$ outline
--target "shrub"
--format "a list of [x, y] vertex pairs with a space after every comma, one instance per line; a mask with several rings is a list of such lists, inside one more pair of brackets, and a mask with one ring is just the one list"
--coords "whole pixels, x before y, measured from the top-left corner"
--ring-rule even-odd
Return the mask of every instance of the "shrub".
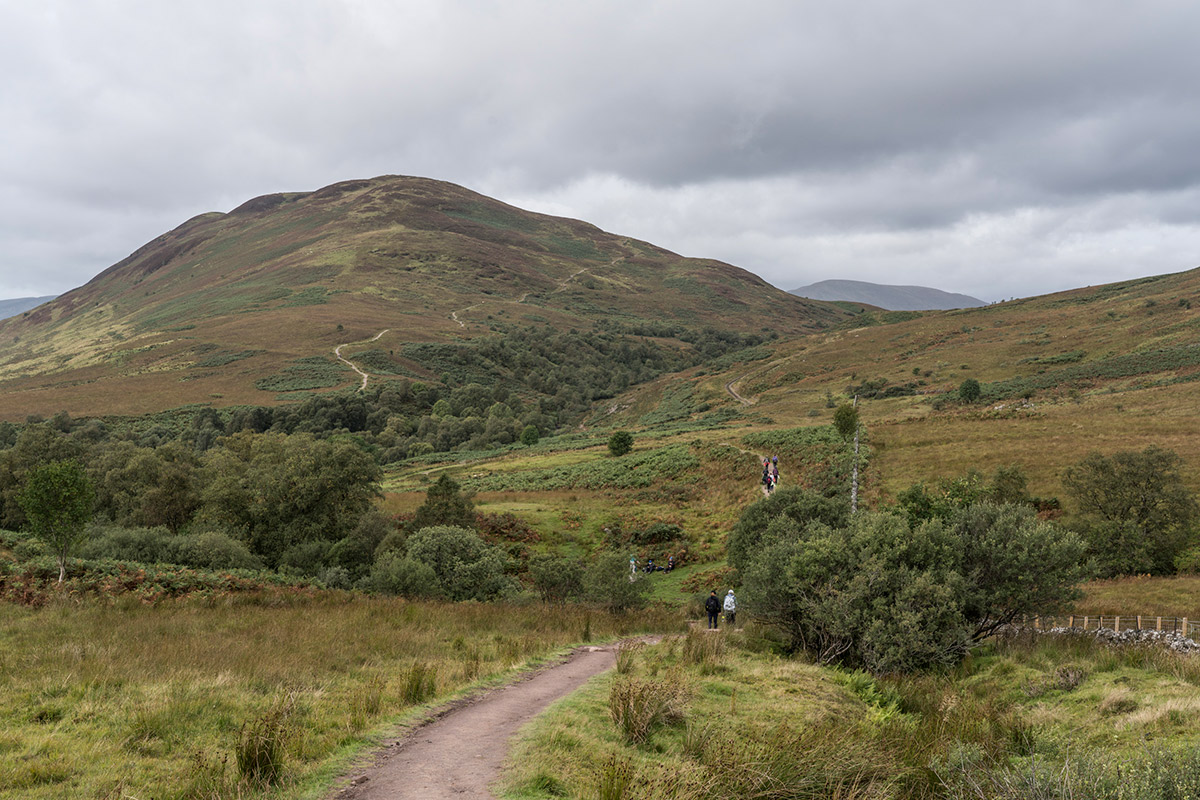
[[387, 594], [393, 594], [411, 598], [436, 598], [443, 597], [445, 593], [440, 581], [430, 565], [403, 556], [397, 553], [388, 553], [376, 561], [367, 580], [367, 587], [371, 590]]
[[540, 434], [536, 425], [528, 424], [522, 431], [520, 437], [520, 443], [528, 447], [532, 447], [540, 442]]
[[260, 559], [250, 552], [246, 544], [219, 531], [205, 531], [197, 534], [183, 534], [171, 537], [164, 542], [162, 554], [163, 561], [203, 569], [217, 570], [238, 569], [262, 569], [263, 565]]
[[617, 457], [623, 456], [631, 451], [633, 446], [633, 437], [631, 433], [627, 431], [617, 431], [612, 434], [608, 440], [607, 446], [609, 451], [612, 456]]
[[535, 589], [545, 602], [564, 603], [581, 595], [583, 590], [583, 566], [576, 560], [544, 554], [540, 554], [529, 560], [529, 575]]
[[604, 553], [587, 569], [583, 580], [585, 596], [592, 602], [618, 613], [644, 607], [651, 588], [650, 582], [644, 575], [636, 575], [631, 579], [627, 560], [617, 553]]
[[974, 403], [982, 396], [982, 389], [980, 383], [975, 378], [968, 378], [962, 382], [958, 388], [958, 395], [960, 400], [965, 403]]
[[164, 550], [170, 535], [166, 528], [126, 528], [118, 526], [104, 526], [94, 525], [87, 541], [80, 549], [80, 557], [87, 559], [107, 559], [138, 562], [150, 564], [169, 561], [164, 555]]
[[447, 526], [435, 526], [420, 530], [409, 538], [407, 545], [409, 559], [426, 564], [431, 568], [447, 597], [452, 600], [492, 600], [515, 593], [517, 589], [515, 581], [505, 573], [505, 556], [497, 549], [489, 545], [473, 532], [462, 528]]
[[[934, 519], [912, 527], [900, 516], [859, 513], [841, 528], [814, 521], [803, 527], [782, 514], [774, 519], [743, 513], [743, 520], [758, 519], [763, 545], [743, 556], [743, 601], [749, 613], [785, 633], [792, 648], [804, 650], [818, 660], [865, 668], [876, 673], [905, 672], [956, 663], [972, 641], [1020, 614], [1050, 613], [1075, 598], [1080, 541], [1036, 520], [1030, 508], [978, 506], [968, 508], [949, 524]], [[746, 525], [743, 534], [755, 532]]]
[[321, 540], [312, 540], [295, 544], [285, 550], [280, 557], [278, 567], [280, 572], [285, 574], [305, 576], [315, 576], [325, 568], [326, 560], [331, 548], [331, 543]]

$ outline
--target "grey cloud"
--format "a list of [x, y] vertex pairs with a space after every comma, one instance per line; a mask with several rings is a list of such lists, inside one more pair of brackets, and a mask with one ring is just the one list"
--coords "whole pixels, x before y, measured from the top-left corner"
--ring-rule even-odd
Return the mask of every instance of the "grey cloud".
[[1085, 273], [1117, 279], [1133, 269], [1164, 272], [1189, 267], [1200, 236], [1193, 224], [1200, 174], [1198, 86], [1200, 7], [1172, 1], [1072, 0], [1055, 3], [750, 2], [737, 5], [676, 1], [575, 4], [511, 0], [505, 3], [266, 0], [249, 5], [228, 0], [196, 5], [50, 2], [0, 7], [0, 186], [0, 294], [61, 291], [90, 277], [160, 232], [201, 211], [226, 210], [255, 195], [386, 173], [419, 174], [451, 180], [505, 199], [581, 218], [691, 254], [719, 257], [758, 272], [784, 288], [834, 276], [934, 285], [987, 297], [1065, 288]]

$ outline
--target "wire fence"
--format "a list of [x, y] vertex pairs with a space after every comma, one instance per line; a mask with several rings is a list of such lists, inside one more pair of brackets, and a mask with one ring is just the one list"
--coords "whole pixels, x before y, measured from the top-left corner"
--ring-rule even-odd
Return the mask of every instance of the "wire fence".
[[1068, 615], [1026, 618], [1023, 623], [1039, 630], [1048, 630], [1054, 628], [1067, 628], [1085, 630], [1109, 629], [1117, 632], [1131, 630], [1151, 630], [1176, 633], [1192, 639], [1200, 630], [1200, 620], [1190, 619], [1186, 617], [1171, 617], [1136, 615]]

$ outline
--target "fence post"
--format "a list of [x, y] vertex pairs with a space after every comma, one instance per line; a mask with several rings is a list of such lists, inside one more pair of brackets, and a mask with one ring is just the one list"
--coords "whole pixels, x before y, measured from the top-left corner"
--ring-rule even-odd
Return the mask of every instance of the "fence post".
[[1156, 618], [1156, 630], [1161, 632], [1162, 628], [1162, 617], [1160, 616]]
[[1086, 631], [1087, 629], [1089, 617], [1086, 614], [1083, 618], [1083, 630]]
[[1121, 618], [1119, 614], [1114, 617], [1114, 631], [1119, 633], [1120, 629], [1120, 622]]
[[1137, 614], [1136, 621], [1137, 630], [1141, 631], [1142, 627], [1142, 616]]
[[1070, 615], [1069, 618], [1069, 625], [1068, 627], [1073, 629], [1074, 627], [1074, 615]]
[[1188, 618], [1184, 617], [1182, 621], [1183, 636], [1189, 638], [1189, 634], [1188, 630], [1189, 626], [1188, 623]]

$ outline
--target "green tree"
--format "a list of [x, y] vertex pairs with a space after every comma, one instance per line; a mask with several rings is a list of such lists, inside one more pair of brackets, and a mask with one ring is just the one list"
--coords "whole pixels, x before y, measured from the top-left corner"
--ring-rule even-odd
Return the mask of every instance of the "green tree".
[[74, 460], [83, 462], [85, 449], [82, 444], [47, 422], [38, 422], [25, 426], [19, 433], [13, 446], [0, 452], [0, 528], [15, 530], [22, 528], [25, 523], [25, 516], [17, 499], [29, 471], [35, 467], [55, 461]]
[[461, 491], [460, 485], [444, 472], [427, 491], [425, 501], [416, 511], [413, 519], [409, 525], [409, 529], [414, 531], [433, 526], [454, 526], [472, 529], [477, 527], [477, 518], [472, 499]]
[[1182, 460], [1173, 450], [1150, 446], [1141, 451], [1121, 451], [1109, 456], [1094, 452], [1065, 471], [1063, 482], [1068, 492], [1074, 499], [1082, 518], [1077, 525], [1101, 574], [1106, 576], [1136, 573], [1167, 574], [1173, 571], [1175, 558], [1196, 539], [1196, 524], [1200, 514], [1195, 495], [1186, 487], [1180, 472]]
[[530, 424], [525, 426], [520, 435], [520, 442], [526, 446], [532, 446], [537, 444], [540, 440], [539, 429], [534, 425]]
[[831, 527], [842, 527], [850, 520], [849, 505], [842, 497], [827, 497], [804, 488], [792, 487], [779, 490], [745, 509], [728, 536], [726, 546], [729, 565], [742, 570], [762, 552], [776, 541], [783, 539], [795, 540], [810, 522], [819, 522]]
[[933, 518], [911, 526], [901, 515], [868, 513], [822, 520], [819, 506], [810, 500], [796, 505], [791, 515], [773, 512], [765, 500], [744, 512], [730, 539], [730, 564], [739, 567], [743, 584], [742, 600], [748, 614], [784, 633], [791, 647], [804, 650], [816, 659], [882, 672], [907, 671], [954, 664], [975, 641], [1022, 614], [1055, 613], [1075, 598], [1082, 544], [1077, 538], [1037, 519], [1031, 508], [1019, 506], [972, 505], [958, 511], [948, 520]]
[[859, 416], [857, 408], [852, 403], [843, 403], [836, 410], [833, 417], [833, 424], [839, 435], [844, 440], [850, 440], [853, 436], [859, 424]]
[[430, 566], [437, 579], [442, 593], [451, 600], [492, 600], [515, 593], [517, 589], [515, 580], [506, 573], [506, 559], [502, 551], [489, 545], [474, 532], [463, 528], [448, 526], [437, 526], [420, 529], [407, 540], [407, 559]]
[[18, 501], [26, 516], [28, 529], [51, 548], [58, 562], [60, 583], [64, 580], [66, 561], [73, 551], [86, 537], [87, 523], [91, 520], [94, 491], [82, 466], [75, 460], [51, 462], [34, 468], [27, 473]]
[[982, 391], [980, 383], [975, 378], [968, 378], [961, 383], [958, 389], [958, 396], [961, 401], [968, 404], [976, 402], [982, 396]]
[[1083, 541], [1072, 533], [1038, 519], [1031, 506], [1016, 504], [998, 504], [988, 502], [969, 505], [952, 514], [949, 530], [957, 541], [961, 557], [959, 571], [964, 579], [963, 613], [972, 630], [972, 640], [977, 641], [1021, 617], [1053, 613], [1068, 607], [1081, 595], [1077, 585], [1084, 578], [1083, 559], [1085, 548]]
[[277, 567], [284, 552], [298, 544], [311, 541], [337, 542], [351, 532], [379, 494], [379, 469], [372, 458], [352, 443], [317, 439], [310, 434], [255, 434], [244, 432], [223, 439], [221, 445], [206, 452], [201, 469], [201, 506], [199, 521], [215, 524], [241, 539], [271, 568]]
[[632, 450], [633, 444], [633, 437], [631, 433], [627, 431], [616, 431], [609, 437], [607, 445], [610, 453], [613, 457], [619, 457], [628, 453]]
[[620, 613], [641, 608], [646, 605], [648, 595], [652, 587], [648, 576], [638, 575], [634, 576], [634, 580], [630, 580], [628, 560], [618, 553], [608, 552], [602, 554], [586, 568], [583, 580], [585, 596], [592, 602], [613, 612]]
[[962, 613], [962, 578], [951, 567], [955, 563], [953, 542], [939, 523], [928, 523], [913, 531], [901, 517], [884, 514], [862, 513], [854, 515], [845, 527], [835, 528], [813, 521], [796, 536], [773, 540], [743, 571], [742, 601], [749, 614], [785, 632], [793, 648], [802, 649], [821, 662], [834, 662], [878, 672], [903, 672], [953, 664], [967, 651], [969, 627]]
[[578, 597], [583, 592], [583, 567], [579, 562], [573, 559], [545, 554], [539, 554], [529, 560], [529, 575], [534, 587], [545, 602], [561, 604]]

